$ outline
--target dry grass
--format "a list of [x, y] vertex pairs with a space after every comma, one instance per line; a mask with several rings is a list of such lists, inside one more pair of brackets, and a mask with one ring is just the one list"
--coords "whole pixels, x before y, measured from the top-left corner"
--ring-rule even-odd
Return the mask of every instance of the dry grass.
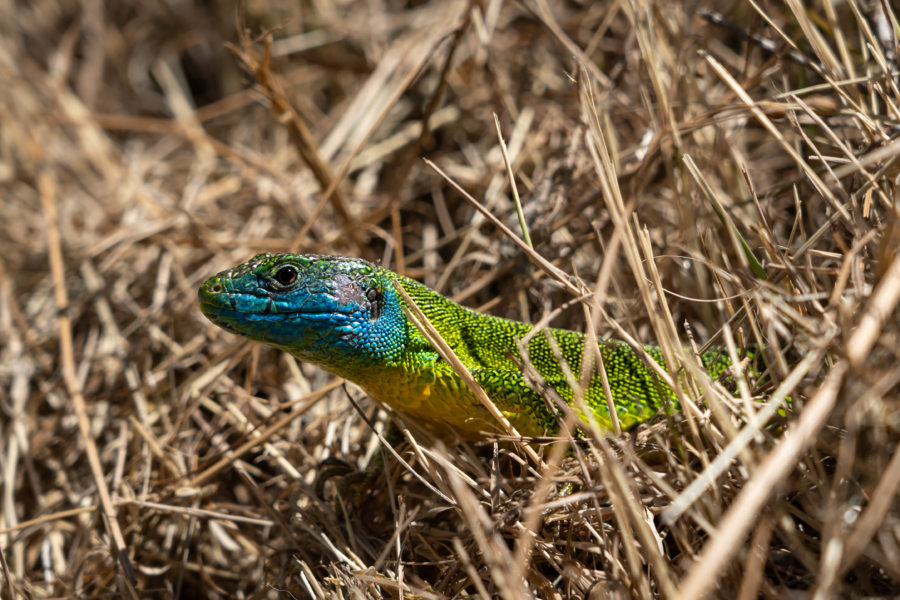
[[[773, 597], [893, 596], [900, 593], [900, 253], [900, 103], [896, 15], [887, 1], [718, 3], [723, 21], [662, 0], [391, 3], [247, 2], [241, 24], [231, 3], [39, 0], [0, 8], [0, 376], [2, 597], [484, 598]], [[686, 410], [613, 438], [589, 436], [566, 453], [567, 444], [535, 444], [536, 461], [519, 441], [445, 447], [412, 434], [358, 507], [343, 500], [335, 479], [314, 487], [336, 458], [363, 468], [382, 450], [364, 416], [380, 431], [388, 419], [356, 389], [274, 350], [240, 340], [206, 323], [194, 304], [201, 279], [260, 250], [289, 250], [354, 255], [382, 261], [473, 307], [506, 316], [661, 345], [671, 366], [687, 374], [678, 387]], [[766, 347], [767, 377], [741, 380], [736, 396], [702, 375], [684, 347], [707, 345]]]

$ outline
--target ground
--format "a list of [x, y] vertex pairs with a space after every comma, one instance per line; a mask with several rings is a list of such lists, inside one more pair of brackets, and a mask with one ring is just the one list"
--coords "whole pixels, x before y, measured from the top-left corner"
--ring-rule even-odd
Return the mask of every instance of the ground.
[[[900, 591], [900, 504], [900, 258], [898, 21], [890, 2], [559, 2], [199, 2], [37, 0], [0, 6], [0, 489], [0, 597], [304, 598], [538, 598], [896, 596]], [[196, 306], [196, 287], [208, 276], [264, 250], [354, 255], [400, 270], [477, 311], [662, 346], [672, 369], [681, 369], [684, 411], [609, 437], [451, 444], [413, 434], [382, 460], [379, 437], [390, 417], [356, 388], [274, 350], [249, 343], [206, 322]], [[765, 356], [766, 371], [723, 384], [700, 374], [688, 349], [709, 344], [735, 350], [755, 345]], [[362, 490], [325, 477], [337, 463], [376, 470], [375, 482]]]

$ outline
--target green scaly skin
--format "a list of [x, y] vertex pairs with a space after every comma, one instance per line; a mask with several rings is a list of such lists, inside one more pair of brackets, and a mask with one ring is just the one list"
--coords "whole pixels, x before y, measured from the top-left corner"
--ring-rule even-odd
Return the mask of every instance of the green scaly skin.
[[[393, 286], [396, 281], [410, 295], [483, 389], [522, 435], [552, 435], [558, 432], [559, 422], [540, 394], [529, 387], [512, 357], [520, 357], [516, 342], [533, 328], [521, 322], [480, 314], [459, 305], [414, 280], [359, 259], [318, 255], [262, 254], [204, 281], [199, 290], [200, 307], [206, 317], [226, 330], [281, 349], [355, 383], [375, 399], [395, 410], [404, 420], [417, 424], [438, 435], [475, 439], [500, 431], [498, 424], [447, 363], [435, 351], [403, 311], [404, 301]], [[678, 410], [674, 394], [625, 342], [603, 339], [599, 345], [619, 423], [624, 428], [646, 420], [668, 405]], [[541, 333], [529, 341], [529, 361], [564, 401], [572, 403], [572, 391], [547, 340]], [[561, 329], [549, 329], [572, 373], [579, 373], [585, 338], [583, 334]], [[585, 393], [586, 402], [600, 426], [613, 429], [600, 375], [595, 373]], [[731, 366], [726, 354], [715, 348], [702, 356], [704, 367], [715, 379]], [[649, 356], [664, 368], [662, 354], [656, 346], [643, 346]]]

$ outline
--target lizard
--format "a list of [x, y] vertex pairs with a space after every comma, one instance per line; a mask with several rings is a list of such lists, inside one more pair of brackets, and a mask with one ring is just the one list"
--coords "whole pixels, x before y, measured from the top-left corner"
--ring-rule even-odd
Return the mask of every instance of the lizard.
[[[362, 259], [310, 254], [264, 253], [208, 279], [197, 290], [201, 312], [213, 323], [232, 333], [278, 348], [358, 385], [373, 399], [391, 408], [402, 418], [438, 435], [477, 440], [501, 431], [495, 419], [403, 311], [405, 303], [395, 287], [398, 283], [418, 306], [474, 378], [518, 432], [526, 436], [554, 435], [559, 431], [559, 415], [521, 373], [517, 340], [527, 335], [533, 327], [522, 322], [479, 313], [458, 304], [417, 281]], [[668, 406], [678, 410], [675, 394], [626, 342], [600, 338], [598, 343], [618, 421], [623, 430], [649, 419]], [[579, 374], [586, 336], [576, 331], [547, 328], [559, 348], [557, 354], [544, 335], [535, 335], [528, 342], [528, 360], [559, 397], [571, 405], [574, 396], [559, 362], [559, 354], [574, 374]], [[613, 426], [601, 376], [595, 370], [584, 390], [585, 403], [598, 424], [610, 432]], [[732, 363], [722, 348], [712, 348], [699, 356], [706, 371], [714, 379], [728, 373]], [[645, 354], [665, 369], [662, 352], [657, 346], [644, 345]]]

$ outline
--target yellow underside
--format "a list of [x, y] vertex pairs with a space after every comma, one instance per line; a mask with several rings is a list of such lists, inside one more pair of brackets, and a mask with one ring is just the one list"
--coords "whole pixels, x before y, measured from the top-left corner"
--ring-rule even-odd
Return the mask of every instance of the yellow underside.
[[[448, 439], [456, 438], [475, 439], [483, 438], [485, 434], [505, 434], [502, 427], [467, 387], [455, 376], [440, 377], [429, 383], [423, 383], [421, 378], [403, 369], [383, 369], [376, 377], [358, 382], [370, 396], [396, 411], [408, 426], [423, 428], [432, 434]], [[528, 414], [502, 412], [521, 435], [541, 435], [544, 431], [538, 430]]]

